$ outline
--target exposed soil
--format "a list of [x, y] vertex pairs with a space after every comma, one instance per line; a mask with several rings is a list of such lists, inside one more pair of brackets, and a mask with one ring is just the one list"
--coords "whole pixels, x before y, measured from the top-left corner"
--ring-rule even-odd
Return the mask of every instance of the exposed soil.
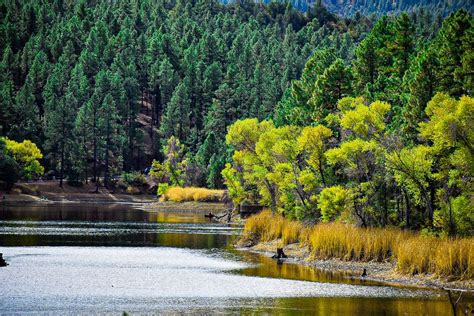
[[9, 193], [1, 192], [3, 203], [7, 205], [13, 205], [29, 203], [81, 203], [85, 202], [104, 203], [150, 203], [156, 201], [156, 196], [147, 194], [134, 195], [119, 193], [112, 191], [102, 187], [95, 194], [95, 185], [91, 183], [78, 187], [73, 186], [63, 183], [63, 187], [61, 188], [58, 181], [50, 180], [52, 181], [38, 181], [26, 183], [18, 183]]

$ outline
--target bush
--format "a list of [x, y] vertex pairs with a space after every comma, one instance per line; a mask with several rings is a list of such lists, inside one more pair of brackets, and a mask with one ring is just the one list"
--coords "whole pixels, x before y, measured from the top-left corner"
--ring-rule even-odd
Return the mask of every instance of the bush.
[[183, 202], [187, 201], [206, 202], [220, 202], [224, 193], [224, 190], [213, 190], [204, 188], [188, 187], [184, 188], [178, 187], [171, 187], [171, 188], [164, 184], [160, 184], [158, 191], [163, 201]]
[[127, 194], [136, 195], [141, 193], [141, 191], [136, 187], [132, 186], [128, 186], [126, 190]]
[[125, 184], [139, 187], [147, 185], [147, 182], [145, 176], [139, 172], [132, 172], [128, 173], [123, 173], [122, 176], [122, 180]]

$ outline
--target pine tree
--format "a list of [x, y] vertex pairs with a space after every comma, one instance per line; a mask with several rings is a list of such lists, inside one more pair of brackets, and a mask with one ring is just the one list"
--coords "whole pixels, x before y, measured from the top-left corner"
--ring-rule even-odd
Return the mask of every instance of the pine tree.
[[100, 144], [101, 148], [100, 150], [104, 165], [104, 186], [108, 188], [110, 177], [110, 168], [112, 165], [114, 170], [121, 170], [122, 157], [121, 154], [123, 139], [119, 122], [119, 116], [113, 97], [108, 92], [105, 96], [98, 110], [98, 128], [100, 136]]
[[190, 135], [191, 128], [190, 123], [191, 102], [189, 92], [189, 82], [186, 78], [180, 82], [174, 91], [170, 101], [167, 105], [162, 121], [161, 130], [165, 138], [168, 138], [174, 136], [186, 143], [186, 141]]
[[315, 84], [315, 88], [312, 96], [309, 102], [313, 106], [314, 118], [320, 123], [327, 115], [335, 110], [339, 100], [352, 94], [352, 74], [350, 70], [341, 59], [336, 59], [324, 72], [317, 80]]
[[434, 46], [439, 62], [439, 66], [437, 69], [437, 75], [439, 82], [439, 91], [443, 91], [448, 93], [453, 96], [458, 97], [464, 94], [470, 94], [473, 90], [473, 74], [469, 67], [472, 63], [472, 52], [474, 49], [474, 40], [472, 35], [474, 28], [473, 19], [471, 15], [463, 9], [450, 16], [445, 20], [436, 40]]
[[59, 186], [62, 187], [65, 174], [66, 163], [68, 165], [69, 152], [73, 142], [73, 134], [74, 118], [77, 102], [72, 91], [66, 92], [67, 87], [68, 73], [67, 66], [65, 58], [61, 57], [61, 60], [57, 63], [48, 79], [43, 95], [45, 100], [45, 135], [46, 139], [45, 146], [49, 152], [48, 157], [53, 167], [59, 169]]
[[401, 82], [405, 73], [410, 65], [410, 60], [413, 54], [414, 50], [414, 28], [409, 16], [405, 13], [402, 13], [397, 19], [395, 23], [395, 34], [394, 38], [393, 43], [390, 44], [389, 48], [392, 52], [394, 60], [394, 65], [398, 76]]

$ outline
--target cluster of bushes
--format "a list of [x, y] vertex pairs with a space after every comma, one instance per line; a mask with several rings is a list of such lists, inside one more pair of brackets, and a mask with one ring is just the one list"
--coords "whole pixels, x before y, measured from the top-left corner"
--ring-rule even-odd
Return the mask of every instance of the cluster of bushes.
[[138, 194], [142, 193], [147, 190], [149, 185], [144, 174], [137, 172], [123, 173], [121, 177], [117, 182], [116, 185], [128, 194]]
[[336, 222], [305, 226], [301, 222], [288, 220], [279, 215], [272, 215], [270, 211], [265, 211], [257, 215], [250, 217], [245, 224], [243, 240], [253, 243], [277, 240], [281, 240], [282, 245], [298, 242], [303, 246], [307, 246], [310, 251], [312, 259], [328, 259], [335, 258], [347, 261], [389, 261], [394, 263], [398, 272], [405, 274], [429, 274], [441, 277], [455, 277], [461, 279], [474, 279], [474, 238], [448, 238], [442, 239], [411, 231], [406, 231], [395, 228], [361, 228]]

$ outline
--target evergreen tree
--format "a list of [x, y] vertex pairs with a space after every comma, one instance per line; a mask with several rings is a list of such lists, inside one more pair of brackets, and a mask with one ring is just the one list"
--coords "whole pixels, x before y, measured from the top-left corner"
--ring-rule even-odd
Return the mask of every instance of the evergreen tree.
[[472, 52], [474, 49], [474, 39], [472, 35], [474, 28], [472, 16], [463, 9], [449, 16], [446, 20], [445, 20], [434, 45], [434, 50], [436, 51], [439, 62], [439, 67], [437, 67], [437, 77], [439, 81], [439, 87], [438, 91], [443, 91], [448, 93], [453, 96], [458, 97], [464, 94], [472, 93], [473, 89], [473, 73], [469, 69], [472, 64]]
[[344, 97], [352, 95], [352, 75], [350, 70], [341, 59], [336, 59], [324, 72], [317, 80], [315, 84], [315, 88], [312, 96], [309, 102], [314, 108], [314, 118], [319, 122], [326, 117], [326, 115], [334, 111], [338, 101]]

